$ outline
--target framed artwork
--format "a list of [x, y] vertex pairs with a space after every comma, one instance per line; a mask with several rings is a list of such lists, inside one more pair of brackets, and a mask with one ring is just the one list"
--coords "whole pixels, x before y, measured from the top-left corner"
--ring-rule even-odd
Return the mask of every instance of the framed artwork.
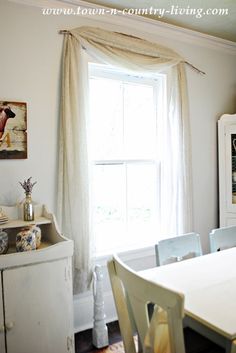
[[0, 101], [0, 159], [27, 159], [27, 104], [23, 102]]

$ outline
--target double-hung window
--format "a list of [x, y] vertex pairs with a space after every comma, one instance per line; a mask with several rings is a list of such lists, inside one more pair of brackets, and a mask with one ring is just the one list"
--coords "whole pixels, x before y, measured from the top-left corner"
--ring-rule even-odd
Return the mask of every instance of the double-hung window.
[[101, 65], [89, 64], [90, 121], [90, 136], [89, 143], [92, 161], [92, 178], [93, 230], [95, 239], [97, 255], [113, 253], [112, 252], [144, 247], [156, 243], [158, 235], [160, 216], [160, 174], [161, 144], [160, 124], [165, 113], [165, 75], [160, 75], [153, 78], [129, 74], [123, 71]]

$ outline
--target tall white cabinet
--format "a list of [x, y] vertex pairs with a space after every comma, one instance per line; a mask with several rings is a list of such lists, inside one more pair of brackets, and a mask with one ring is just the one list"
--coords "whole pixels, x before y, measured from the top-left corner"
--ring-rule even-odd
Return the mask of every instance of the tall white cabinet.
[[[9, 217], [9, 222], [0, 226], [9, 233], [10, 247], [7, 254], [0, 256], [0, 353], [74, 353], [73, 307], [72, 286], [71, 258], [73, 253], [73, 242], [60, 234], [54, 216], [46, 211], [45, 206], [37, 209], [35, 222], [25, 222], [18, 218], [18, 208], [0, 206]], [[30, 223], [35, 223], [40, 226], [42, 233], [42, 242], [39, 250], [15, 253], [15, 236], [19, 230]]]
[[224, 114], [218, 122], [218, 145], [219, 167], [219, 200], [220, 222], [220, 227], [228, 226], [232, 225], [236, 225], [236, 114]]

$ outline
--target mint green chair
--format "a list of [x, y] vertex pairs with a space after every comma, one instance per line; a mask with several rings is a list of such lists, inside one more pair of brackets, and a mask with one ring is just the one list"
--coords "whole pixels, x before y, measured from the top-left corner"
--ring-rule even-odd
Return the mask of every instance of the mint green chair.
[[165, 265], [168, 264], [184, 260], [202, 255], [202, 249], [199, 234], [191, 232], [193, 233], [189, 233], [171, 238], [161, 240], [155, 245], [156, 261], [157, 266]]
[[221, 251], [226, 249], [231, 248], [236, 246], [236, 226], [227, 226], [229, 227], [224, 227], [212, 230], [210, 234], [209, 233], [210, 247], [210, 252], [214, 252]]

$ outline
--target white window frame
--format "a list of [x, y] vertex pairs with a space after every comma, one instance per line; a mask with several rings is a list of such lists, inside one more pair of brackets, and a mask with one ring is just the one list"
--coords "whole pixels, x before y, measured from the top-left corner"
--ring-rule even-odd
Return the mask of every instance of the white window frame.
[[[156, 234], [158, 234], [158, 224], [160, 224], [160, 196], [159, 198], [161, 187], [160, 177], [161, 169], [161, 153], [158, 157], [158, 150], [161, 150], [161, 146], [158, 143], [159, 139], [158, 135], [160, 130], [158, 127], [164, 114], [166, 113], [166, 100], [165, 96], [166, 84], [166, 74], [161, 74], [151, 75], [155, 77], [138, 74], [133, 75], [120, 69], [110, 67], [105, 65], [90, 63], [89, 66], [89, 79], [93, 77], [98, 77], [112, 79], [140, 84], [147, 84], [153, 86], [154, 92], [154, 102], [156, 121], [156, 149], [157, 153], [156, 158], [150, 159], [105, 159], [99, 160], [97, 159], [92, 161], [93, 165], [117, 165], [124, 164], [122, 165], [135, 164], [154, 164], [156, 167], [156, 177], [157, 185], [156, 194], [157, 202], [155, 212], [157, 219], [157, 225]], [[157, 236], [156, 239], [148, 243], [143, 246], [139, 245], [135, 246], [135, 244], [119, 249], [113, 249], [108, 253], [107, 251], [100, 253], [100, 252], [95, 255], [99, 257], [108, 255], [116, 250], [119, 251], [129, 251], [135, 249], [146, 248], [157, 243]], [[125, 213], [127, 217], [127, 178], [126, 176], [125, 194], [126, 198]], [[126, 172], [127, 174], [127, 167]]]

